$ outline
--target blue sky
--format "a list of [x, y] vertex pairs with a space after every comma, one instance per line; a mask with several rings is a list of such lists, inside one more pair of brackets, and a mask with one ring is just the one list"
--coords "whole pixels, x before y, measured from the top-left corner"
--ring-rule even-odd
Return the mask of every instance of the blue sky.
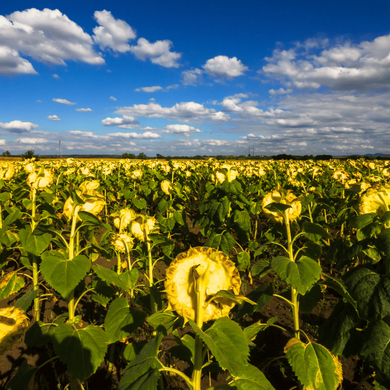
[[161, 1], [50, 1], [1, 2], [0, 10], [0, 153], [7, 150], [16, 155], [32, 148], [41, 155], [58, 153], [59, 140], [63, 154], [101, 154], [144, 153], [153, 158], [157, 154], [176, 156], [249, 154], [249, 149], [257, 155], [292, 154], [325, 154], [340, 155], [378, 153], [390, 154], [390, 25], [388, 21], [390, 1], [239, 1], [235, 0]]

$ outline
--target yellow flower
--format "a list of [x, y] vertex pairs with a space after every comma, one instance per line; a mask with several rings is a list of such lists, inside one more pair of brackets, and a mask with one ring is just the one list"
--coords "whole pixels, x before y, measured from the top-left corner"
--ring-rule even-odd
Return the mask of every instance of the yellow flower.
[[333, 172], [332, 178], [333, 178], [342, 184], [345, 184], [345, 182], [348, 178], [348, 173], [346, 171], [342, 170], [337, 170]]
[[44, 169], [37, 172], [35, 171], [31, 172], [27, 179], [27, 183], [30, 187], [31, 188], [42, 190], [47, 187], [51, 186], [54, 181], [54, 177], [53, 173], [49, 170], [48, 169]]
[[[105, 201], [103, 198], [96, 196], [90, 196], [85, 199], [83, 205], [82, 203], [78, 209], [78, 213], [80, 211], [85, 211], [97, 215], [102, 211], [105, 205]], [[66, 201], [64, 205], [63, 215], [67, 217], [68, 220], [72, 219], [75, 209], [73, 200], [69, 197]]]
[[173, 193], [173, 187], [172, 183], [168, 180], [163, 180], [161, 183], [161, 188], [163, 192], [167, 195], [169, 195]]
[[262, 203], [262, 207], [263, 211], [266, 215], [271, 221], [276, 222], [283, 223], [284, 219], [280, 212], [275, 211], [271, 211], [265, 208], [269, 204], [273, 203], [273, 202], [286, 204], [292, 206], [284, 212], [288, 215], [289, 221], [293, 221], [297, 219], [300, 215], [302, 210], [302, 206], [300, 201], [294, 194], [289, 191], [286, 191], [282, 189], [278, 189], [280, 190], [275, 190], [267, 194], [263, 199]]
[[131, 173], [131, 177], [134, 179], [142, 178], [143, 174], [142, 170], [136, 170]]
[[383, 186], [375, 186], [368, 189], [365, 194], [362, 195], [358, 205], [359, 214], [376, 213], [381, 217], [385, 212], [389, 211], [390, 201], [390, 185], [387, 184]]
[[29, 325], [29, 321], [23, 310], [17, 307], [8, 307], [0, 309], [0, 355], [4, 353], [7, 350], [11, 348], [13, 344], [19, 342], [21, 339], [25, 330], [26, 330]]
[[99, 193], [95, 190], [100, 187], [100, 182], [96, 180], [87, 180], [80, 184], [79, 189], [80, 187], [81, 193], [83, 196], [85, 194], [90, 195], [95, 195]]
[[135, 211], [129, 208], [123, 208], [125, 209], [121, 209], [119, 213], [119, 217], [115, 218], [114, 221], [114, 225], [117, 229], [122, 230], [126, 228], [130, 223], [133, 220], [137, 217], [137, 215]]
[[0, 179], [6, 180], [10, 180], [14, 175], [15, 173], [15, 169], [13, 164], [11, 163], [5, 163], [0, 166]]
[[[125, 253], [132, 248], [133, 244], [133, 239], [127, 234], [120, 234], [116, 235], [112, 243], [116, 251], [121, 253]], [[126, 251], [126, 247], [127, 245], [127, 249]]]
[[204, 289], [203, 293], [204, 299], [202, 303], [204, 310], [203, 321], [215, 320], [221, 317], [227, 316], [234, 305], [232, 301], [227, 298], [216, 298], [207, 304], [206, 299], [214, 295], [221, 290], [227, 290], [238, 296], [240, 290], [241, 282], [239, 273], [233, 262], [225, 255], [221, 252], [211, 248], [200, 247], [196, 247], [178, 255], [172, 262], [166, 271], [165, 290], [171, 308], [177, 312], [180, 316], [195, 320], [196, 304], [197, 300], [196, 285], [196, 274], [203, 282], [198, 284]]
[[147, 237], [152, 231], [155, 227], [156, 222], [157, 222], [155, 218], [151, 217], [143, 216], [141, 215], [134, 220], [131, 225], [131, 232], [133, 236], [140, 240], [144, 242], [147, 241]]

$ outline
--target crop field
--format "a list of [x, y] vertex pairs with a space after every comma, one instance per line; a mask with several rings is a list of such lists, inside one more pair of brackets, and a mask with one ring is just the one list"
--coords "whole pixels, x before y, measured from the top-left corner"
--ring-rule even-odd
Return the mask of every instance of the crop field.
[[42, 389], [195, 390], [231, 389], [242, 390], [300, 389], [315, 390], [390, 389], [390, 228], [390, 161], [366, 160], [292, 161], [144, 160], [68, 160], [31, 161], [0, 160], [0, 387], [10, 390]]

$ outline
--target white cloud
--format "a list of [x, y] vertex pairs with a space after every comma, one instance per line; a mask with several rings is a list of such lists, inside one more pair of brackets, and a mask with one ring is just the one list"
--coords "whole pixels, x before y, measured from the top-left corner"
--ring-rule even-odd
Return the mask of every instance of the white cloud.
[[63, 104], [68, 105], [74, 105], [78, 103], [71, 102], [65, 99], [57, 98], [53, 98], [52, 101]]
[[142, 139], [150, 139], [161, 138], [161, 135], [147, 131], [148, 132], [140, 133], [134, 133], [136, 132], [128, 133], [112, 133], [108, 134], [109, 137], [122, 138]]
[[[45, 9], [41, 11], [34, 8], [23, 11], [18, 11], [11, 14], [6, 17], [0, 16], [0, 45], [8, 48], [12, 48], [12, 56], [16, 59], [15, 54], [19, 52], [41, 62], [59, 65], [66, 65], [65, 60], [71, 60], [80, 61], [95, 65], [106, 63], [99, 52], [93, 51], [93, 41], [89, 34], [85, 33], [82, 28], [72, 21], [58, 10]], [[19, 57], [19, 70], [22, 66], [26, 71], [15, 73], [35, 73], [30, 63], [24, 60]]]
[[199, 133], [202, 131], [194, 127], [186, 125], [175, 124], [173, 125], [167, 125], [163, 131], [163, 133], [170, 134], [179, 135], [190, 136], [190, 133]]
[[6, 144], [6, 140], [2, 139], [0, 139], [0, 145], [5, 145]]
[[130, 51], [139, 59], [143, 60], [150, 59], [152, 63], [158, 64], [164, 67], [170, 68], [173, 67], [177, 68], [179, 65], [177, 61], [181, 58], [181, 54], [176, 52], [171, 52], [172, 42], [168, 40], [161, 40], [151, 43], [145, 38], [141, 38], [137, 40], [137, 45], [130, 47]]
[[4, 123], [0, 122], [0, 129], [6, 130], [12, 133], [20, 133], [30, 131], [30, 130], [38, 128], [38, 125], [31, 122], [23, 122], [19, 120], [15, 120], [7, 123]]
[[174, 84], [172, 85], [168, 85], [170, 86], [166, 87], [166, 90], [175, 89], [179, 88], [179, 85], [178, 84]]
[[269, 62], [259, 72], [282, 82], [287, 86], [302, 89], [317, 89], [324, 86], [334, 89], [350, 90], [354, 89], [361, 90], [390, 88], [390, 35], [376, 37], [373, 41], [363, 41], [358, 44], [353, 44], [347, 41], [330, 46], [329, 41], [325, 40], [318, 41], [314, 44], [307, 45], [298, 43], [288, 51], [275, 49], [272, 58], [265, 58]]
[[115, 126], [126, 125], [130, 125], [137, 124], [140, 122], [131, 116], [123, 115], [123, 118], [119, 118], [119, 117], [114, 118], [106, 117], [108, 118], [102, 120], [102, 124], [105, 126], [109, 126], [110, 127]]
[[90, 108], [77, 108], [79, 109], [75, 109], [75, 111], [80, 112], [90, 112], [94, 111]]
[[207, 60], [206, 64], [202, 66], [206, 73], [213, 77], [220, 78], [232, 78], [242, 76], [247, 69], [249, 68], [242, 64], [242, 62], [235, 57], [231, 58], [226, 56], [220, 55], [208, 60]]
[[110, 96], [110, 99], [114, 101], [115, 101], [117, 100], [118, 99], [112, 96]]
[[195, 85], [199, 82], [200, 76], [201, 76], [203, 72], [200, 69], [196, 68], [197, 69], [182, 71], [181, 76], [182, 74], [182, 81], [183, 85]]
[[[0, 45], [0, 75], [10, 76], [20, 74], [37, 74], [37, 73], [30, 62], [20, 57], [18, 51], [6, 46]], [[2, 18], [0, 15], [0, 33], [1, 29]]]
[[143, 87], [135, 89], [135, 91], [140, 92], [140, 91], [148, 93], [152, 93], [156, 91], [163, 90], [163, 87], [159, 86], [153, 86], [149, 87]]
[[280, 88], [277, 90], [271, 89], [269, 90], [269, 94], [275, 96], [275, 95], [279, 95], [288, 94], [292, 92], [292, 90], [290, 89], [285, 90], [284, 88]]
[[98, 44], [101, 50], [107, 49], [108, 48], [114, 51], [123, 53], [130, 51], [130, 46], [128, 43], [129, 40], [134, 39], [136, 35], [132, 28], [124, 21], [113, 17], [110, 11], [102, 10], [104, 11], [95, 11], [94, 16], [95, 20], [99, 23], [100, 26], [93, 29], [94, 34], [93, 37], [94, 41]]
[[183, 121], [192, 120], [208, 119], [219, 120], [225, 120], [227, 114], [222, 113], [218, 116], [215, 109], [206, 108], [204, 105], [194, 102], [184, 102], [176, 104], [172, 107], [164, 107], [151, 101], [149, 104], [140, 104], [128, 107], [122, 107], [117, 110], [116, 113], [124, 115], [130, 115], [134, 117], [162, 118], [179, 119]]
[[61, 119], [56, 115], [50, 115], [46, 118], [53, 121], [61, 121]]
[[16, 143], [29, 144], [43, 144], [49, 142], [48, 140], [41, 138], [20, 138], [15, 141]]
[[61, 77], [57, 75], [59, 74], [53, 74], [53, 76], [52, 77], [56, 79], [59, 79]]

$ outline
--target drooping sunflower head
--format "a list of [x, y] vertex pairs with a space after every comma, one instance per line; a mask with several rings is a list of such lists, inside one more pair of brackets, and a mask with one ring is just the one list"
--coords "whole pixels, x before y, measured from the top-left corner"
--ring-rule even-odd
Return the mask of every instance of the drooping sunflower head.
[[47, 187], [50, 187], [54, 181], [54, 176], [51, 170], [46, 169], [42, 169], [40, 170], [31, 172], [28, 177], [27, 180], [27, 184], [31, 187], [29, 188], [34, 188], [40, 190], [42, 190]]
[[263, 198], [262, 205], [262, 209], [265, 214], [271, 221], [275, 222], [284, 223], [284, 217], [280, 212], [268, 210], [266, 207], [267, 205], [275, 202], [278, 203], [282, 203], [291, 206], [285, 212], [288, 216], [291, 222], [297, 219], [300, 215], [302, 210], [302, 206], [301, 202], [292, 192], [281, 189], [277, 189], [269, 193]]
[[29, 324], [28, 318], [23, 310], [17, 307], [7, 307], [0, 309], [0, 355], [4, 353], [7, 350], [11, 348], [13, 344], [19, 342], [24, 332], [27, 328]]
[[[221, 252], [211, 248], [201, 247], [195, 247], [177, 256], [172, 262], [166, 271], [165, 290], [171, 308], [177, 312], [180, 316], [194, 320], [197, 307], [197, 293], [195, 289], [195, 282], [194, 269], [198, 276], [207, 281], [203, 284], [205, 300], [214, 295], [221, 290], [227, 290], [238, 296], [240, 290], [241, 280], [237, 269], [234, 264], [226, 255]], [[232, 301], [227, 298], [219, 297], [213, 300], [208, 304], [202, 303], [205, 307], [204, 312], [203, 321], [215, 320], [223, 316], [227, 316], [234, 305]]]
[[[114, 223], [115, 227], [119, 229], [121, 232], [124, 228], [125, 230], [130, 223], [130, 222], [137, 218], [137, 213], [132, 209], [128, 208], [124, 208], [119, 211], [119, 216], [115, 218], [114, 219]], [[117, 215], [117, 213], [113, 215]]]
[[161, 183], [161, 188], [163, 192], [167, 195], [169, 195], [173, 193], [173, 187], [172, 183], [168, 180], [163, 180]]
[[359, 214], [376, 213], [381, 216], [386, 212], [390, 210], [390, 185], [387, 184], [382, 186], [377, 185], [370, 188], [361, 196], [358, 206]]
[[133, 240], [131, 236], [126, 233], [116, 234], [112, 242], [113, 245], [116, 251], [122, 253], [126, 253], [132, 249], [133, 245]]
[[132, 221], [130, 230], [134, 237], [144, 242], [147, 241], [147, 238], [150, 233], [156, 228], [156, 219], [153, 217], [141, 215], [139, 215], [136, 219]]

